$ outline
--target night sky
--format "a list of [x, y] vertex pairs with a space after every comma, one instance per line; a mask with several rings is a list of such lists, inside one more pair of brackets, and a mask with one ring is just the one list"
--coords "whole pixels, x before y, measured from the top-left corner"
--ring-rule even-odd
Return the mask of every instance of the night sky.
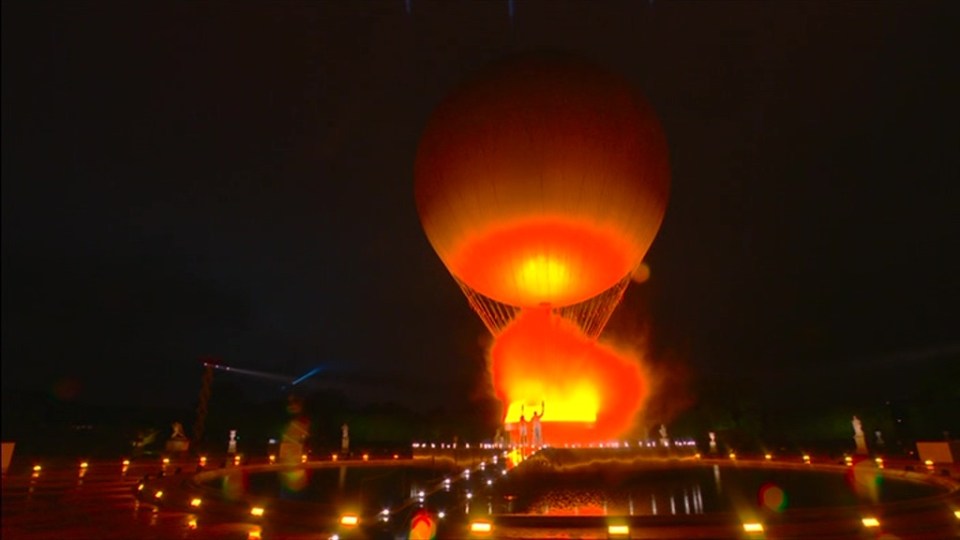
[[41, 393], [65, 402], [193, 405], [200, 383], [199, 356], [214, 355], [235, 366], [294, 376], [321, 365], [320, 378], [363, 401], [394, 400], [417, 410], [474, 400], [484, 392], [484, 351], [489, 335], [429, 245], [420, 227], [413, 199], [413, 165], [419, 136], [434, 106], [463, 79], [491, 61], [523, 51], [570, 51], [621, 74], [643, 91], [663, 121], [671, 152], [672, 190], [664, 224], [646, 259], [653, 273], [648, 283], [631, 286], [608, 331], [621, 340], [647, 340], [652, 361], [681, 393], [720, 379], [766, 388], [783, 399], [799, 399], [827, 386], [872, 388], [877, 395], [910, 390], [893, 374], [960, 366], [960, 146], [959, 6], [953, 2], [504, 2], [388, 2], [243, 3], [3, 2], [2, 32], [2, 392]]

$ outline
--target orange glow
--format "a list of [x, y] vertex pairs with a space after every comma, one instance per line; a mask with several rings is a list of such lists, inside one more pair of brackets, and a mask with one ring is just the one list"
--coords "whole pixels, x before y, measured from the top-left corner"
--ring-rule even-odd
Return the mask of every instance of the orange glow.
[[602, 503], [596, 502], [579, 502], [575, 501], [552, 501], [553, 503], [543, 510], [541, 514], [555, 516], [602, 516], [607, 515], [607, 511]]
[[355, 514], [343, 514], [340, 519], [340, 524], [344, 526], [356, 526], [359, 522], [359, 517]]
[[413, 516], [408, 537], [409, 540], [433, 540], [436, 536], [437, 523], [427, 510], [421, 509]]
[[497, 338], [491, 350], [490, 363], [492, 378], [497, 397], [507, 406], [504, 421], [510, 428], [520, 419], [521, 405], [525, 407], [526, 421], [544, 402], [543, 435], [546, 444], [585, 442], [617, 438], [629, 428], [647, 393], [642, 372], [636, 360], [586, 337], [575, 324], [552, 313], [545, 307], [523, 310]]
[[448, 262], [451, 272], [482, 294], [509, 305], [531, 307], [546, 302], [556, 307], [574, 304], [601, 293], [631, 273], [635, 262], [628, 256], [634, 249], [625, 234], [610, 228], [604, 229], [588, 221], [578, 221], [557, 216], [537, 216], [510, 224], [498, 224], [482, 229], [473, 230], [451, 253]]

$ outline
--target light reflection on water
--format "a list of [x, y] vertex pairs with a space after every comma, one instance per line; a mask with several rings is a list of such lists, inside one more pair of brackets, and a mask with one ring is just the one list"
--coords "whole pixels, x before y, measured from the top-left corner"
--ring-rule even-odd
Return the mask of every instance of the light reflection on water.
[[[840, 473], [769, 468], [687, 466], [672, 468], [652, 468], [645, 470], [598, 468], [580, 472], [537, 471], [514, 475], [499, 491], [509, 495], [509, 504], [503, 504], [499, 510], [508, 513], [539, 515], [687, 515], [733, 511], [739, 508], [760, 506], [764, 489], [774, 486], [783, 493], [791, 508], [817, 508], [859, 505], [869, 501]], [[880, 502], [889, 502], [933, 495], [940, 492], [936, 487], [908, 482], [887, 480], [877, 483]], [[639, 505], [634, 501], [647, 501]]]
[[[214, 482], [224, 495], [235, 491], [243, 494], [318, 503], [333, 502], [345, 495], [360, 498], [373, 509], [394, 508], [406, 501], [417, 500], [424, 505], [423, 488], [435, 489], [428, 494], [426, 504], [449, 509], [458, 507], [465, 513], [577, 516], [628, 515], [637, 516], [677, 516], [736, 511], [746, 508], [765, 508], [772, 511], [799, 508], [825, 508], [861, 505], [867, 502], [890, 502], [933, 495], [941, 492], [934, 486], [883, 478], [875, 474], [830, 472], [820, 470], [702, 464], [645, 465], [608, 463], [599, 465], [529, 468], [520, 467], [504, 478], [494, 469], [452, 482], [444, 481], [452, 471], [394, 467], [335, 467], [305, 470], [306, 478], [300, 489], [292, 490], [280, 471], [232, 475]], [[864, 482], [870, 483], [871, 490], [861, 489]]]

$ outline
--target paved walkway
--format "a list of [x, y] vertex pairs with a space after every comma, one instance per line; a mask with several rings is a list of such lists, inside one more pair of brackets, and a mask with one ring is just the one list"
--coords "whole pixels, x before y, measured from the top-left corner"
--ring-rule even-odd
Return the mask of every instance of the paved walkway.
[[261, 538], [265, 540], [320, 540], [318, 534], [261, 531], [259, 526], [243, 522], [215, 521], [206, 516], [158, 509], [154, 506], [138, 502], [132, 494], [139, 480], [146, 474], [156, 475], [161, 469], [160, 462], [133, 463], [125, 469], [120, 461], [108, 462], [91, 462], [85, 470], [76, 465], [45, 466], [38, 474], [30, 471], [11, 471], [2, 478], [2, 524], [0, 536], [5, 540], [248, 540]]

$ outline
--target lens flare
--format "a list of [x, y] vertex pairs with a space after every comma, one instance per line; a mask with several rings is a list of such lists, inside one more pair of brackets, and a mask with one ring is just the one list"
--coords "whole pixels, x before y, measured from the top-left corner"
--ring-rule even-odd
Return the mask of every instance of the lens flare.
[[519, 420], [523, 410], [527, 419], [544, 404], [543, 435], [545, 442], [552, 445], [615, 439], [629, 429], [647, 394], [647, 387], [640, 364], [633, 358], [586, 336], [576, 324], [552, 313], [548, 306], [522, 310], [511, 324], [496, 338], [490, 353], [490, 366], [495, 392], [506, 408], [504, 422], [510, 430]]
[[879, 501], [879, 493], [882, 480], [882, 476], [879, 471], [880, 467], [875, 463], [865, 458], [854, 459], [851, 467], [847, 471], [846, 478], [848, 483], [853, 490], [859, 497], [875, 502]]
[[781, 488], [772, 483], [768, 483], [761, 486], [758, 495], [759, 502], [761, 507], [774, 511], [779, 512], [783, 511], [787, 504], [787, 498], [785, 493]]

